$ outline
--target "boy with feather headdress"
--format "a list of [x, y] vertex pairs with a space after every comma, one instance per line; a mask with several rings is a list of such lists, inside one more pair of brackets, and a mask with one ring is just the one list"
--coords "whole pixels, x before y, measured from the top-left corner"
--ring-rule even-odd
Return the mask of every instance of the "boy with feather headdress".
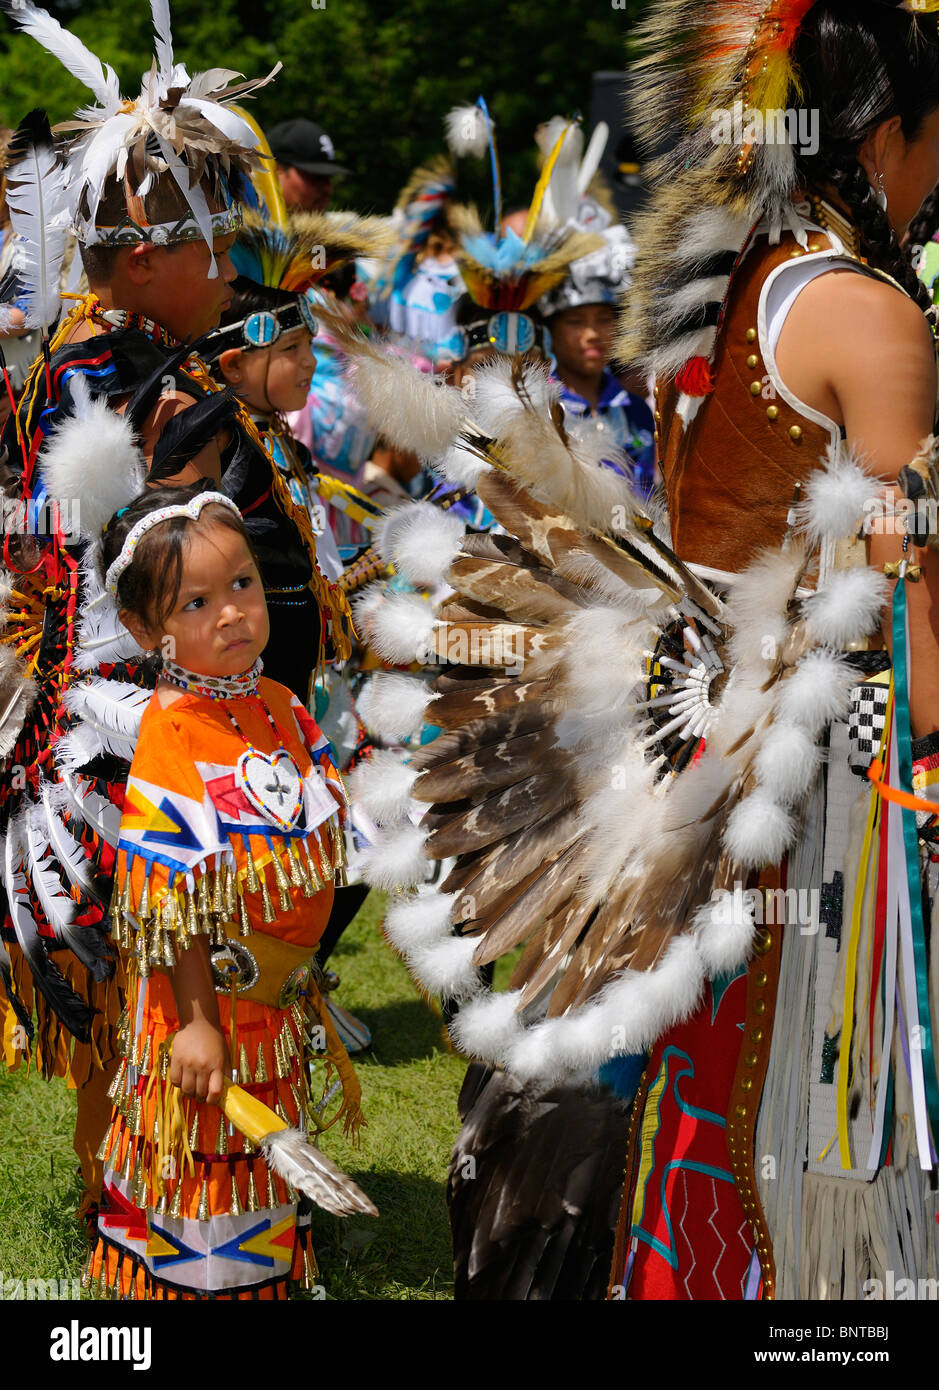
[[[43, 349], [3, 438], [23, 535], [7, 536], [1, 588], [5, 625], [0, 655], [0, 754], [8, 760], [0, 796], [4, 913], [0, 934], [3, 1057], [13, 1067], [32, 1049], [45, 1076], [67, 1074], [80, 1091], [76, 1143], [90, 1202], [97, 1198], [101, 1172], [94, 1155], [107, 1117], [106, 1079], [117, 1063], [120, 970], [107, 943], [108, 897], [122, 793], [138, 725], [159, 665], [129, 637], [94, 574], [104, 520], [149, 485], [209, 478], [244, 509], [268, 590], [296, 589], [300, 607], [271, 611], [272, 637], [266, 655], [269, 671], [305, 695], [326, 629], [340, 651], [348, 639], [348, 608], [315, 570], [315, 539], [239, 401], [213, 384], [195, 346], [229, 302], [234, 271], [228, 256], [260, 158], [252, 129], [228, 104], [263, 85], [219, 68], [191, 76], [174, 57], [167, 0], [152, 0], [157, 54], [135, 101], [123, 100], [116, 74], [43, 10], [21, 3], [11, 17], [92, 91], [94, 102], [77, 113], [64, 154], [56, 148], [42, 112], [31, 113], [18, 131], [16, 166], [9, 171], [9, 200], [15, 228], [25, 245], [28, 324], [39, 327]], [[59, 320], [58, 271], [70, 226], [78, 241], [90, 290]], [[309, 642], [296, 641], [298, 616]]]

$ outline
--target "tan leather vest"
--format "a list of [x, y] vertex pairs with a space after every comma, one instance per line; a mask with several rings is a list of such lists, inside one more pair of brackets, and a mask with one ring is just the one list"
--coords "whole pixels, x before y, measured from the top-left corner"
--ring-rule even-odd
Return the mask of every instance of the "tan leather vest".
[[[656, 385], [658, 457], [665, 481], [675, 551], [683, 560], [734, 572], [744, 567], [758, 550], [782, 542], [796, 484], [815, 470], [831, 439], [830, 432], [795, 409], [776, 390], [761, 351], [757, 322], [763, 285], [776, 267], [804, 253], [790, 232], [775, 246], [759, 240], [734, 273], [712, 370], [715, 387], [686, 426], [676, 411], [679, 397], [673, 382]], [[809, 252], [824, 251], [831, 245], [822, 233], [814, 232], [809, 237]]]

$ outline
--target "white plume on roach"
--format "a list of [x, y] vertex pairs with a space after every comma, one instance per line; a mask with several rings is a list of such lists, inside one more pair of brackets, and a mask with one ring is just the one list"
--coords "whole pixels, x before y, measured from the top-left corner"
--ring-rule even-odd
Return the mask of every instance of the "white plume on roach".
[[489, 122], [479, 106], [459, 105], [453, 107], [445, 116], [445, 126], [447, 143], [452, 153], [458, 158], [470, 155], [480, 158], [486, 155], [489, 147]]

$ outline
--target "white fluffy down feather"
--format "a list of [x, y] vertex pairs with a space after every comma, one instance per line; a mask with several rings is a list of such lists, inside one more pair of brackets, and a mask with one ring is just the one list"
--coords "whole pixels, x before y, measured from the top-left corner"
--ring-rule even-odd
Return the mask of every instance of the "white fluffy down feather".
[[813, 634], [821, 642], [836, 648], [843, 648], [867, 635], [878, 625], [889, 591], [888, 581], [883, 574], [867, 565], [834, 572], [822, 589], [805, 602], [804, 611], [810, 623]]
[[459, 517], [426, 501], [394, 511], [384, 524], [379, 541], [383, 558], [392, 562], [407, 581], [414, 585], [435, 587], [444, 582], [450, 567], [457, 555], [465, 532], [465, 526]]
[[737, 886], [732, 890], [722, 890], [697, 910], [692, 923], [697, 947], [709, 979], [736, 970], [748, 957], [751, 952], [755, 927], [755, 890], [748, 892]]
[[419, 983], [429, 995], [463, 999], [478, 993], [480, 986], [479, 970], [473, 965], [473, 954], [478, 943], [476, 939], [450, 936], [435, 942], [415, 943], [407, 953], [408, 965]]
[[447, 450], [458, 433], [466, 412], [462, 396], [456, 388], [445, 385], [437, 378], [426, 375], [406, 361], [389, 353], [380, 358], [370, 355], [355, 358], [350, 368], [350, 376], [368, 418], [389, 442], [401, 449], [413, 450], [423, 459], [433, 461]]
[[788, 678], [783, 682], [776, 704], [776, 717], [783, 721], [801, 724], [814, 739], [829, 722], [846, 717], [849, 705], [849, 692], [856, 680], [856, 674], [848, 664], [833, 653], [825, 650], [816, 650], [807, 654]]
[[703, 962], [693, 938], [685, 936], [673, 940], [656, 970], [648, 972], [625, 971], [605, 988], [597, 1000], [569, 1017], [547, 1020], [525, 1030], [509, 1048], [506, 1063], [510, 1071], [521, 1079], [557, 1080], [600, 1065], [614, 1055], [628, 1055], [642, 1051], [667, 1028], [689, 1016], [698, 1002], [704, 978]]
[[375, 749], [368, 758], [359, 763], [345, 779], [353, 805], [360, 804], [368, 815], [379, 825], [387, 825], [402, 818], [407, 812], [411, 789], [418, 772], [405, 763], [400, 756], [387, 750]]
[[58, 501], [65, 520], [71, 517], [84, 537], [98, 542], [105, 524], [117, 509], [130, 503], [145, 487], [146, 469], [128, 423], [108, 406], [104, 399], [91, 399], [85, 377], [77, 375], [72, 378], [72, 391], [76, 404], [76, 413], [63, 421], [42, 451], [40, 462], [41, 475], [51, 497]]
[[808, 791], [821, 762], [821, 749], [801, 725], [780, 722], [771, 727], [764, 738], [752, 767], [760, 785], [781, 804], [788, 805], [797, 801]]
[[443, 476], [447, 481], [459, 486], [475, 488], [481, 476], [491, 470], [491, 465], [471, 451], [458, 443], [447, 449], [434, 464], [435, 470]]
[[415, 894], [400, 897], [394, 900], [388, 910], [384, 924], [385, 934], [394, 948], [405, 955], [409, 955], [414, 948], [443, 940], [450, 937], [450, 920], [452, 908], [456, 895], [439, 893], [436, 889], [424, 887]]
[[383, 673], [375, 676], [362, 687], [356, 703], [357, 711], [367, 731], [376, 737], [391, 742], [399, 740], [417, 732], [424, 720], [428, 705], [438, 698], [421, 678], [391, 673]]
[[458, 1047], [470, 1056], [501, 1064], [505, 1063], [514, 1044], [521, 1039], [522, 1025], [515, 1012], [520, 996], [520, 991], [507, 991], [500, 993], [485, 993], [462, 1007], [450, 1026], [451, 1036]]
[[798, 524], [813, 549], [824, 540], [838, 541], [855, 535], [867, 515], [882, 509], [883, 486], [877, 478], [866, 471], [846, 447], [838, 443], [829, 447], [824, 467], [814, 471], [804, 485], [804, 499], [798, 509]]
[[479, 106], [459, 105], [452, 108], [445, 117], [446, 138], [449, 148], [458, 159], [470, 155], [481, 158], [487, 152], [489, 140], [489, 130], [486, 118]]
[[391, 593], [379, 603], [356, 608], [356, 616], [367, 639], [381, 658], [396, 664], [409, 664], [415, 661], [425, 665], [433, 656], [432, 640], [435, 624], [433, 609], [429, 601], [415, 594]]
[[778, 862], [792, 841], [796, 828], [795, 820], [774, 798], [768, 789], [760, 787], [738, 803], [728, 817], [723, 836], [723, 845], [730, 858], [742, 868], [758, 868]]
[[387, 891], [392, 891], [420, 885], [425, 879], [429, 865], [423, 850], [428, 833], [419, 826], [409, 824], [391, 833], [384, 835], [369, 847], [362, 855], [362, 877], [370, 886]]

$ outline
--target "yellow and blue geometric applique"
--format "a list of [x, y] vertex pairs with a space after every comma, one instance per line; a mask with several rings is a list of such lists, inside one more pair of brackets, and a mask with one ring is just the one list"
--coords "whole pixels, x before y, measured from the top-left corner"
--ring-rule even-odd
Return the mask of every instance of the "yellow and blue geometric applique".
[[151, 1220], [150, 1225], [150, 1239], [147, 1246], [146, 1254], [153, 1257], [153, 1267], [154, 1273], [169, 1266], [193, 1260], [205, 1260], [205, 1253], [191, 1248], [184, 1243], [180, 1237], [159, 1226]]
[[296, 1214], [291, 1214], [272, 1227], [270, 1218], [264, 1218], [246, 1232], [236, 1236], [221, 1246], [213, 1249], [211, 1253], [215, 1257], [223, 1256], [231, 1259], [272, 1267], [275, 1261], [286, 1262], [290, 1260], [295, 1242]]
[[170, 793], [164, 793], [158, 806], [146, 796], [138, 783], [130, 782], [128, 786], [122, 816], [122, 831], [141, 831], [140, 843], [168, 845], [178, 849], [197, 851], [204, 847], [183, 812], [182, 806]]

